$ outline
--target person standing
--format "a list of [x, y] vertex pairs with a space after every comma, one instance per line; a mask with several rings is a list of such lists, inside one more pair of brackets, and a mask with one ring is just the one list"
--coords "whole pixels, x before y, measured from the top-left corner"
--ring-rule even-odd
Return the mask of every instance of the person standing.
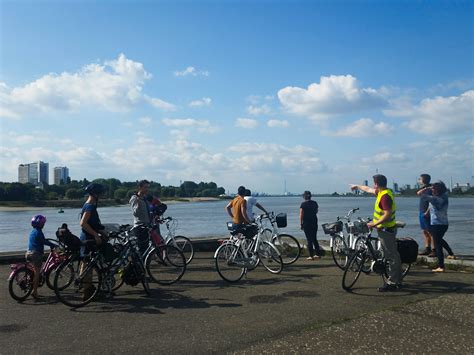
[[388, 263], [389, 267], [388, 272], [389, 276], [386, 283], [378, 289], [380, 292], [395, 291], [401, 287], [401, 261], [396, 240], [396, 206], [394, 197], [392, 191], [387, 188], [387, 179], [384, 175], [378, 174], [373, 176], [374, 186], [373, 188], [367, 186], [357, 185], [351, 185], [351, 190], [361, 190], [367, 193], [376, 195], [376, 199], [374, 209], [373, 220], [367, 224], [369, 228], [376, 228], [381, 244], [383, 254]]
[[247, 215], [250, 221], [253, 222], [255, 221], [255, 217], [253, 211], [253, 207], [255, 206], [261, 210], [266, 214], [269, 214], [266, 210], [262, 205], [258, 203], [256, 198], [252, 196], [250, 189], [246, 189], [245, 192], [245, 197], [244, 197], [247, 203]]
[[137, 183], [138, 191], [132, 195], [129, 201], [134, 219], [133, 224], [136, 236], [138, 240], [138, 245], [141, 253], [144, 253], [148, 246], [149, 240], [149, 228], [151, 224], [150, 207], [147, 198], [150, 184], [148, 180], [142, 180]]
[[424, 190], [418, 193], [423, 196], [422, 198], [429, 203], [429, 208], [431, 228], [431, 232], [434, 242], [435, 250], [438, 261], [438, 267], [432, 270], [434, 272], [444, 272], [445, 270], [443, 248], [447, 250], [449, 255], [448, 258], [453, 259], [455, 258], [452, 250], [448, 244], [443, 238], [449, 226], [447, 213], [449, 204], [448, 195], [448, 191], [445, 185], [442, 181], [434, 183], [432, 187], [426, 187], [422, 190], [432, 189], [432, 195], [428, 194], [424, 194]]
[[319, 244], [317, 240], [318, 220], [317, 215], [319, 208], [317, 202], [311, 199], [311, 191], [304, 191], [303, 196], [305, 201], [301, 204], [300, 209], [300, 225], [306, 236], [309, 255], [308, 260], [313, 260], [321, 258], [321, 250]]
[[246, 190], [244, 186], [239, 186], [238, 191], [238, 195], [231, 201], [226, 205], [226, 210], [228, 214], [232, 219], [235, 228], [236, 227], [241, 226], [245, 224], [250, 224], [251, 222], [247, 214], [247, 202], [245, 199], [245, 192]]
[[427, 214], [429, 203], [425, 198], [424, 200], [424, 195], [431, 195], [431, 183], [430, 185], [431, 178], [429, 174], [421, 174], [418, 180], [421, 184], [421, 188], [416, 192], [420, 196], [419, 211], [419, 222], [424, 238], [425, 246], [425, 250], [418, 255], [434, 256], [435, 249], [430, 231], [430, 222], [429, 213]]

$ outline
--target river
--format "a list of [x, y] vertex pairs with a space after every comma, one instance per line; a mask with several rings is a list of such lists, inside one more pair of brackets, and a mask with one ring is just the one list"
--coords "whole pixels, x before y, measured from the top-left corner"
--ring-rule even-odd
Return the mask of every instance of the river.
[[[65, 208], [63, 213], [58, 213], [56, 209], [49, 209], [25, 211], [0, 211], [0, 251], [11, 251], [24, 250], [27, 246], [28, 236], [31, 230], [30, 219], [35, 214], [43, 214], [48, 218], [44, 230], [46, 237], [54, 237], [54, 232], [63, 223], [67, 223], [74, 234], [80, 234], [79, 219], [80, 208], [71, 209]], [[169, 203], [166, 214], [179, 220], [177, 233], [192, 238], [223, 236], [227, 234], [226, 223], [229, 219], [225, 211], [225, 206], [229, 201], [212, 201], [208, 202]], [[445, 238], [454, 250], [455, 254], [468, 255], [474, 255], [474, 199], [470, 198], [450, 198], [449, 216], [450, 226]], [[374, 198], [328, 197], [320, 197], [316, 199], [320, 207], [319, 223], [334, 222], [337, 216], [345, 215], [350, 208], [361, 208], [355, 216], [367, 217], [372, 215]], [[299, 207], [302, 201], [302, 197], [262, 197], [257, 200], [269, 211], [288, 213], [288, 226], [282, 230], [304, 240], [304, 234], [299, 228]], [[406, 222], [407, 226], [399, 231], [398, 236], [410, 236], [415, 238], [422, 248], [423, 244], [422, 236], [418, 222], [418, 198], [410, 198], [397, 198], [397, 219]], [[103, 223], [115, 223], [124, 224], [132, 222], [131, 212], [129, 206], [107, 207], [101, 208], [99, 204], [99, 213]], [[320, 227], [318, 234], [318, 239], [328, 239]]]

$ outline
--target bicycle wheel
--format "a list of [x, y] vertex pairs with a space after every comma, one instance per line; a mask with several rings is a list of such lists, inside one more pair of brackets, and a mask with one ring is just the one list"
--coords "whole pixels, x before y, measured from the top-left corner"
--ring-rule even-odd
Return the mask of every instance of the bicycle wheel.
[[186, 263], [187, 264], [189, 264], [192, 260], [194, 256], [194, 251], [192, 243], [190, 239], [186, 237], [182, 236], [175, 236], [174, 238], [176, 245], [177, 248], [181, 250], [185, 257]]
[[[59, 263], [52, 268], [44, 275], [47, 287], [54, 291], [54, 278], [57, 271], [61, 263]], [[64, 278], [68, 278], [61, 282], [61, 284], [66, 285], [69, 283], [65, 280], [69, 280], [69, 282], [72, 282], [74, 277], [74, 269], [72, 265], [68, 264], [68, 267], [62, 270], [63, 274], [59, 277]]]
[[113, 289], [112, 287], [112, 292], [114, 292], [120, 288], [124, 283], [123, 272], [124, 274], [124, 266], [122, 266], [114, 275], [115, 281]]
[[148, 274], [154, 282], [164, 285], [170, 285], [180, 280], [186, 270], [186, 260], [182, 252], [177, 248], [171, 245], [161, 245], [150, 250], [145, 259], [145, 267]]
[[243, 276], [245, 274], [244, 259], [243, 253], [241, 251], [236, 245], [229, 243], [225, 243], [218, 248], [215, 254], [215, 261], [216, 269], [218, 273], [222, 279], [228, 282], [238, 282]]
[[258, 247], [257, 253], [261, 263], [268, 271], [272, 273], [277, 274], [281, 272], [283, 268], [283, 263], [282, 258], [277, 248], [271, 243], [265, 241], [260, 243]]
[[[412, 264], [410, 263], [401, 263], [401, 277], [402, 281], [403, 279], [408, 273], [410, 269]], [[388, 274], [389, 266], [388, 262], [386, 262], [385, 267], [384, 274], [383, 272], [382, 276], [385, 283], [387, 281], [389, 276]]]
[[[54, 282], [54, 290], [56, 295], [61, 302], [66, 305], [74, 308], [85, 306], [93, 300], [99, 291], [102, 280], [102, 276], [100, 271], [96, 266], [88, 265], [83, 262], [77, 262], [75, 263], [65, 263], [61, 265], [55, 273]], [[69, 269], [70, 265], [74, 269], [72, 283], [66, 278], [60, 276], [69, 273], [65, 269]]]
[[297, 261], [301, 254], [301, 246], [296, 238], [288, 234], [280, 234], [275, 236], [271, 239], [271, 243], [278, 249], [284, 265], [289, 265]]
[[17, 301], [22, 302], [30, 295], [33, 289], [33, 280], [34, 272], [26, 266], [20, 268], [15, 271], [14, 275], [10, 278], [9, 283], [9, 292], [11, 297]]
[[347, 264], [343, 274], [342, 283], [343, 290], [350, 291], [355, 284], [359, 277], [366, 258], [365, 252], [360, 250], [352, 255]]
[[348, 258], [346, 250], [346, 248], [343, 237], [339, 235], [334, 235], [333, 238], [332, 242], [331, 251], [332, 257], [336, 266], [343, 270], [347, 264]]

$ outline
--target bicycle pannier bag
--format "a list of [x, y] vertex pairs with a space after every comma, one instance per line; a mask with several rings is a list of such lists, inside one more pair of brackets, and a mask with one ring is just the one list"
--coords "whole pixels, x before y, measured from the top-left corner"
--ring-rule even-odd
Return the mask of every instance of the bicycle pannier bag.
[[283, 228], [287, 226], [287, 217], [286, 213], [280, 213], [276, 215], [276, 221], [278, 228]]
[[413, 263], [417, 260], [418, 250], [419, 247], [417, 242], [413, 239], [408, 237], [403, 237], [405, 238], [397, 238], [397, 245], [401, 260], [402, 263]]

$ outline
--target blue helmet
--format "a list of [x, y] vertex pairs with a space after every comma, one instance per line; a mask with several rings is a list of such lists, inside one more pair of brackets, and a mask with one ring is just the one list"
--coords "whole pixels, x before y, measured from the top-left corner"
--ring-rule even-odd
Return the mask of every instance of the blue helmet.
[[96, 183], [90, 183], [85, 189], [86, 192], [91, 195], [99, 195], [105, 192], [106, 190], [106, 189], [102, 184]]

